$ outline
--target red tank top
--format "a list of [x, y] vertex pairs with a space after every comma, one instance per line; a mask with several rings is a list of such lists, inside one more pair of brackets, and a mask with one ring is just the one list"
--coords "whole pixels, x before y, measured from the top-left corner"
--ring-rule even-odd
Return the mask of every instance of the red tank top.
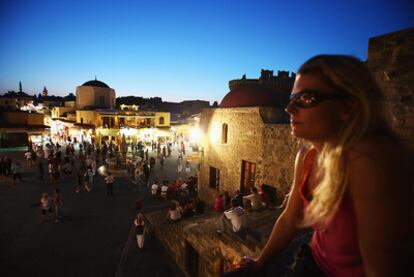
[[[352, 200], [348, 191], [346, 191], [337, 211], [329, 222], [325, 224], [324, 228], [319, 228], [313, 225], [314, 233], [311, 242], [311, 247], [313, 256], [320, 269], [328, 276], [344, 277], [349, 276], [356, 277], [365, 275], [362, 258], [359, 248], [358, 238], [355, 214]], [[316, 154], [316, 150], [311, 148], [306, 155], [304, 161], [303, 173], [299, 190], [302, 197], [305, 209], [312, 198], [312, 193], [307, 184], [308, 179]]]

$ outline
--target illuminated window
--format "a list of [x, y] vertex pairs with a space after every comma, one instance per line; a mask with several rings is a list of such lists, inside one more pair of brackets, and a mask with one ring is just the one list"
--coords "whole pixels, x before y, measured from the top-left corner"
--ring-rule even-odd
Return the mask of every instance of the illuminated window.
[[225, 123], [223, 123], [222, 126], [222, 130], [221, 143], [223, 144], [227, 144], [228, 138], [228, 125]]
[[159, 120], [159, 124], [162, 125], [164, 124], [164, 117], [160, 117]]
[[209, 184], [209, 187], [217, 190], [217, 191], [219, 190], [220, 178], [220, 170], [214, 167], [210, 166]]

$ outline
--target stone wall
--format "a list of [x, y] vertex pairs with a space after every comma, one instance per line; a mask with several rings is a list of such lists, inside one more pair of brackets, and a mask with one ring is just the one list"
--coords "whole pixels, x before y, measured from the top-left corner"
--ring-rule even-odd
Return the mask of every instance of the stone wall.
[[296, 154], [300, 146], [300, 142], [291, 135], [291, 129], [290, 125], [284, 124], [266, 124], [263, 130], [262, 143], [264, 147], [263, 170], [262, 183], [275, 187], [280, 194], [283, 195], [289, 192], [293, 180], [294, 164]]
[[414, 28], [408, 29], [376, 37], [369, 39], [368, 58], [367, 64], [385, 93], [385, 102], [388, 114], [392, 117], [391, 125], [407, 143], [414, 147]]
[[[220, 169], [220, 192], [227, 191], [231, 193], [240, 188], [241, 180], [242, 160], [248, 161], [256, 164], [255, 185], [258, 189], [263, 183], [275, 187], [280, 194], [285, 194], [289, 189], [292, 180], [294, 159], [297, 147], [290, 133], [290, 126], [283, 124], [265, 124], [262, 119], [259, 107], [250, 107], [246, 108], [220, 108], [203, 110], [200, 123], [204, 136], [203, 140], [204, 154], [200, 165], [199, 182], [199, 196], [211, 206], [214, 198], [218, 192], [214, 189], [209, 187], [209, 178], [210, 166]], [[221, 127], [223, 123], [228, 124], [228, 140], [226, 144], [221, 143]]]
[[[201, 123], [204, 136], [203, 138], [204, 156], [201, 162], [199, 180], [199, 196], [211, 206], [214, 198], [217, 193], [214, 189], [209, 188], [209, 178], [210, 166], [220, 169], [220, 192], [226, 191], [233, 193], [236, 189], [240, 189], [241, 168], [242, 160], [257, 163], [256, 175], [256, 179], [260, 179], [261, 173], [261, 169], [260, 165], [263, 157], [262, 136], [263, 123], [259, 114], [259, 108], [218, 108], [205, 110], [202, 114], [200, 123]], [[228, 124], [228, 140], [226, 144], [221, 144], [221, 130], [223, 122]]]
[[[250, 243], [237, 237], [230, 229], [217, 234], [217, 230], [222, 228], [221, 215], [211, 211], [207, 210], [205, 214], [184, 219], [173, 224], [166, 223], [165, 217], [166, 211], [159, 211], [146, 214], [147, 227], [151, 229], [169, 252], [181, 270], [189, 277], [194, 276], [189, 269], [187, 258], [189, 254], [189, 246], [191, 246], [198, 255], [197, 276], [208, 277], [217, 277], [222, 275], [224, 269], [235, 261], [239, 261], [244, 255], [253, 256], [257, 256], [260, 252], [262, 246], [255, 242]], [[278, 213], [274, 211], [269, 211], [265, 218], [268, 225], [272, 226]], [[269, 217], [270, 212], [273, 216]]]

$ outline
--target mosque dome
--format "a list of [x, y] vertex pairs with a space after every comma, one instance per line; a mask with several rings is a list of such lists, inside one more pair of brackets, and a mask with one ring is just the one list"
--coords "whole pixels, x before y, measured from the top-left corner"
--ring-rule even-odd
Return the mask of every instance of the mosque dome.
[[108, 85], [103, 82], [99, 81], [95, 79], [96, 80], [91, 80], [84, 83], [82, 86], [89, 86], [96, 87], [111, 88]]
[[265, 106], [278, 106], [281, 100], [280, 95], [276, 92], [267, 88], [266, 88], [259, 84], [243, 84], [230, 91], [222, 100], [219, 106], [224, 108], [237, 107], [242, 107]]

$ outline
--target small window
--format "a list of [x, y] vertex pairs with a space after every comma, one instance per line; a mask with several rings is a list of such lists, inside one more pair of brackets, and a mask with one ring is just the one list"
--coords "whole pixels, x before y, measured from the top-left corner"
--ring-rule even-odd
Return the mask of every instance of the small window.
[[220, 177], [220, 170], [214, 167], [210, 166], [209, 187], [214, 189], [218, 191], [219, 191]]
[[164, 117], [160, 117], [159, 119], [159, 123], [160, 125], [164, 125]]
[[228, 138], [228, 124], [224, 123], [222, 125], [222, 132], [221, 143], [223, 144], [227, 144]]
[[105, 104], [105, 100], [104, 96], [99, 96], [99, 102], [101, 105]]

